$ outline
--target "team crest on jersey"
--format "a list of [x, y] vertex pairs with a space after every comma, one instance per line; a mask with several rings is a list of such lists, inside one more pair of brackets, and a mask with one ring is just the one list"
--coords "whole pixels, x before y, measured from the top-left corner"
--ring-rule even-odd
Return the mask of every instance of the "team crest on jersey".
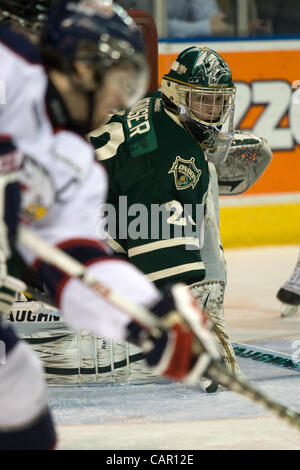
[[183, 190], [191, 187], [194, 189], [198, 182], [202, 172], [202, 170], [198, 169], [196, 166], [194, 157], [188, 160], [184, 159], [177, 155], [176, 159], [168, 173], [170, 174], [173, 173], [176, 187], [179, 190]]

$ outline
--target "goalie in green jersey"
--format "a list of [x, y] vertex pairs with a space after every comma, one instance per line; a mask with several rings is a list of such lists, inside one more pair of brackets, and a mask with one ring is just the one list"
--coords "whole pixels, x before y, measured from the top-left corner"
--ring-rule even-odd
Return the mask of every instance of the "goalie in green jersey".
[[[223, 307], [224, 290], [226, 283], [226, 265], [219, 233], [219, 182], [222, 194], [236, 194], [244, 191], [257, 179], [269, 162], [272, 154], [264, 140], [252, 136], [233, 133], [233, 117], [235, 90], [230, 69], [224, 60], [214, 51], [208, 48], [190, 47], [179, 54], [169, 73], [163, 76], [161, 91], [145, 97], [128, 111], [114, 114], [106, 125], [90, 134], [90, 139], [96, 150], [97, 156], [108, 172], [109, 184], [108, 204], [101, 210], [107, 213], [107, 241], [114, 251], [124, 255], [162, 289], [169, 283], [181, 281], [187, 284], [201, 306], [205, 305], [206, 310], [214, 323], [224, 361], [228, 369], [235, 374], [240, 372], [225, 325]], [[248, 152], [248, 159], [243, 157]], [[228, 156], [229, 170], [226, 163]]]

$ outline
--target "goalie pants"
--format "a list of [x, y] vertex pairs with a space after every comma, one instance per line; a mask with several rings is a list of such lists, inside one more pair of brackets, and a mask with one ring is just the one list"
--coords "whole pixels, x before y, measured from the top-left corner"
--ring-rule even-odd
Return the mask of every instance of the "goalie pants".
[[206, 211], [204, 223], [204, 243], [200, 251], [201, 255], [201, 258], [205, 265], [206, 274], [205, 277], [205, 281], [217, 280], [223, 282], [226, 286], [227, 275], [226, 264], [223, 252], [219, 231], [219, 203], [218, 180], [214, 163], [209, 162], [210, 183], [208, 189], [208, 194], [206, 206]]
[[199, 306], [203, 308], [204, 302], [208, 294], [208, 302], [205, 309], [215, 325], [215, 330], [218, 340], [221, 352], [226, 366], [229, 371], [235, 374], [241, 374], [231, 342], [226, 327], [225, 322], [223, 305], [224, 299], [224, 291], [227, 279], [227, 271], [225, 258], [223, 252], [219, 231], [219, 199], [218, 180], [215, 165], [209, 161], [210, 182], [209, 184], [204, 225], [204, 244], [201, 250], [201, 257], [205, 265], [206, 271], [206, 275], [204, 280], [191, 286], [191, 290], [197, 299]]

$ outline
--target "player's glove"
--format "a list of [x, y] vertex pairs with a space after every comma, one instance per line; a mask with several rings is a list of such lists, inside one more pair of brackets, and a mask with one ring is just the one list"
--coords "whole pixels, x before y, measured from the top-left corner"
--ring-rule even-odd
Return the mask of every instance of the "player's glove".
[[150, 332], [135, 322], [131, 322], [128, 327], [127, 341], [134, 343], [142, 349], [147, 363], [154, 373], [172, 379], [192, 383], [197, 383], [198, 379], [204, 375], [214, 359], [219, 361], [220, 357], [215, 339], [209, 329], [209, 319], [197, 306], [194, 299], [183, 284], [176, 284], [167, 292], [159, 303], [151, 310], [159, 319], [159, 326]]

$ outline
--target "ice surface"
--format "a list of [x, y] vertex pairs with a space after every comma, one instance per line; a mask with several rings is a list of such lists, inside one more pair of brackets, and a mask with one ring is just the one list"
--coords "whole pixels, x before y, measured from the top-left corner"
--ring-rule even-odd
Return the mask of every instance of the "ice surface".
[[[232, 392], [224, 391], [213, 394], [207, 394], [197, 387], [188, 387], [180, 383], [159, 382], [136, 384], [111, 384], [64, 386], [49, 386], [49, 399], [56, 423], [59, 437], [58, 449], [150, 449], [154, 450], [171, 449], [221, 449], [300, 450], [300, 432], [262, 407]], [[228, 326], [233, 340], [292, 354], [294, 342], [300, 339], [300, 316], [280, 319], [280, 305], [275, 296], [278, 289], [292, 271], [298, 255], [298, 246], [250, 249], [226, 250], [228, 267], [228, 285], [225, 302], [225, 313]], [[249, 359], [238, 358], [241, 369], [251, 383], [275, 400], [300, 412], [300, 372], [281, 368]]]

